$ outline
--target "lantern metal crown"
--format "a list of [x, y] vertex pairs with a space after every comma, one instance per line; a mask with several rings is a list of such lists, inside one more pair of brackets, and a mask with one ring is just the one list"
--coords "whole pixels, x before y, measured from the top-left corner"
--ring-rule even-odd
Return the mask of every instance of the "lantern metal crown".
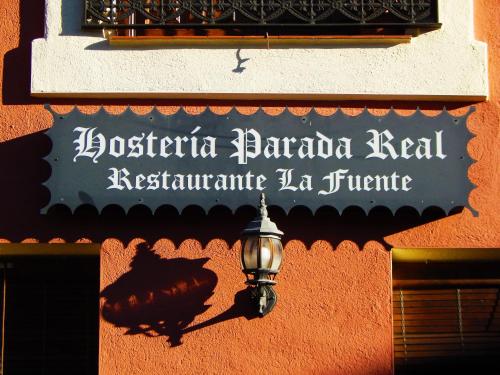
[[248, 225], [242, 232], [242, 250], [241, 259], [242, 269], [247, 278], [246, 284], [252, 286], [252, 298], [256, 303], [260, 315], [263, 316], [270, 312], [276, 303], [277, 296], [271, 285], [276, 284], [275, 277], [279, 272], [281, 267], [283, 250], [281, 239], [284, 233], [278, 229], [275, 223], [269, 219], [264, 194], [262, 192], [260, 200], [259, 215], [253, 220]]

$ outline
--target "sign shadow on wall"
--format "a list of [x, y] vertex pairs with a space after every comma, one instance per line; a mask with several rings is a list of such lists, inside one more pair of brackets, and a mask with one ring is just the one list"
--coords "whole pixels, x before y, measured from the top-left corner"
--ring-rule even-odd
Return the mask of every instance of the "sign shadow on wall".
[[[223, 238], [230, 246], [238, 241], [240, 232], [257, 213], [254, 207], [242, 206], [234, 212], [223, 206], [215, 206], [207, 212], [196, 206], [189, 206], [179, 213], [173, 206], [165, 205], [153, 212], [147, 207], [140, 205], [133, 207], [127, 212], [117, 206], [107, 206], [100, 212], [90, 204], [84, 204], [72, 212], [66, 205], [54, 205], [45, 216], [40, 214], [40, 208], [46, 205], [51, 197], [48, 189], [41, 184], [50, 177], [50, 165], [42, 158], [50, 152], [50, 141], [43, 132], [37, 132], [0, 143], [0, 168], [2, 172], [0, 179], [0, 192], [4, 198], [0, 203], [3, 212], [7, 213], [0, 221], [0, 237], [13, 242], [21, 242], [28, 238], [35, 238], [41, 242], [48, 242], [54, 238], [61, 238], [68, 242], [74, 242], [84, 238], [99, 244], [110, 238], [117, 238], [125, 244], [136, 238], [141, 238], [152, 244], [162, 238], [169, 238], [177, 247], [186, 239], [196, 238], [204, 248], [214, 238]], [[314, 212], [302, 206], [295, 207], [288, 213], [278, 207], [269, 205], [269, 214], [285, 233], [284, 243], [291, 239], [301, 241], [308, 249], [316, 240], [328, 241], [334, 249], [344, 240], [354, 241], [361, 249], [367, 241], [377, 241], [383, 244], [386, 236], [446, 217], [446, 213], [438, 207], [428, 207], [421, 215], [412, 207], [402, 207], [394, 213], [383, 207], [375, 207], [367, 214], [357, 206], [349, 207], [341, 213], [330, 207], [324, 207]], [[84, 191], [80, 193], [82, 200], [90, 202]], [[463, 209], [458, 207], [447, 215], [460, 213]], [[89, 178], [82, 175], [81, 179]], [[388, 250], [392, 247], [386, 244]]]

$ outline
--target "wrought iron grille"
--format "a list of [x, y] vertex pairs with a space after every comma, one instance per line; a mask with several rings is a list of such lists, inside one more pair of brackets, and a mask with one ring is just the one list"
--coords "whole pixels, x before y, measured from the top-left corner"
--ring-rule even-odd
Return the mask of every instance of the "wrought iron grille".
[[194, 28], [201, 29], [227, 29], [238, 30], [252, 28], [259, 31], [281, 31], [292, 28], [304, 30], [319, 30], [324, 34], [348, 33], [354, 30], [376, 30], [384, 32], [388, 30], [404, 31], [408, 29], [435, 29], [440, 26], [438, 22], [437, 0], [85, 0], [84, 28], [114, 28], [137, 29], [149, 28], [162, 29]]

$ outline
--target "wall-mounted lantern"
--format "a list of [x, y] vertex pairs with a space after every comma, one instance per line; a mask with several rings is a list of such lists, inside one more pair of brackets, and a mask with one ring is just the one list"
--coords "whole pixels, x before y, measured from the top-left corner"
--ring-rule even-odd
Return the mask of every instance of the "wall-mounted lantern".
[[242, 233], [242, 250], [241, 259], [242, 269], [247, 278], [246, 284], [253, 286], [252, 294], [252, 298], [256, 303], [260, 316], [263, 316], [270, 312], [276, 303], [277, 296], [271, 285], [277, 284], [274, 278], [280, 269], [282, 261], [282, 253], [283, 249], [281, 239], [283, 232], [278, 229], [275, 223], [270, 220], [268, 216], [267, 207], [265, 203], [265, 196], [262, 192], [260, 202], [259, 215], [246, 227]]

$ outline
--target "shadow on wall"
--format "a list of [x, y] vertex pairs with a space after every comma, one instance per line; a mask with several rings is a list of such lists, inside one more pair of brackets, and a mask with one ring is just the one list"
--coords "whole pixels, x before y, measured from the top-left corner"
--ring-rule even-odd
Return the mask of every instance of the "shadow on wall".
[[177, 346], [182, 344], [182, 336], [186, 333], [227, 320], [243, 316], [250, 318], [256, 317], [248, 308], [252, 305], [244, 299], [250, 297], [245, 290], [237, 294], [235, 303], [230, 309], [216, 317], [200, 324], [187, 328], [197, 315], [204, 313], [210, 306], [205, 304], [212, 295], [217, 282], [217, 275], [203, 266], [210, 258], [192, 260], [184, 258], [164, 259], [154, 252], [144, 241], [136, 247], [136, 253], [130, 265], [131, 269], [102, 291], [101, 296], [104, 300], [101, 313], [103, 318], [117, 327], [127, 328], [127, 335], [142, 334], [149, 337], [166, 336], [171, 346]]
[[60, 35], [65, 36], [102, 36], [102, 32], [100, 29], [94, 30], [82, 30], [82, 22], [84, 18], [84, 1], [80, 0], [62, 0], [61, 18], [62, 18], [61, 32]]
[[7, 52], [4, 57], [2, 84], [2, 100], [3, 104], [18, 104], [41, 103], [44, 101], [30, 97], [31, 58], [31, 43], [35, 38], [44, 38], [44, 0], [19, 0], [19, 14], [21, 18], [19, 34], [19, 42], [18, 47]]

